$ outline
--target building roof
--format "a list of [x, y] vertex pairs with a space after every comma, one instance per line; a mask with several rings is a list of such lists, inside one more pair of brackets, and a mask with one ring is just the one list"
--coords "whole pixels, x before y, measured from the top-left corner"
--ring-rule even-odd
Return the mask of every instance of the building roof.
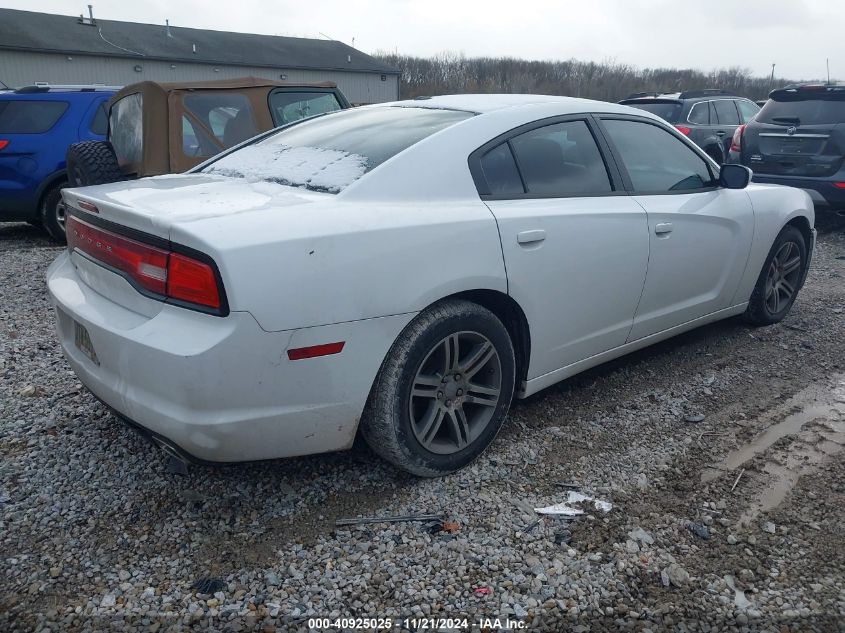
[[0, 49], [80, 55], [102, 55], [126, 58], [291, 69], [337, 70], [351, 72], [372, 72], [384, 74], [399, 74], [397, 70], [354, 48], [338, 41], [216, 31], [170, 26], [160, 25], [96, 19], [93, 25], [81, 22], [79, 17], [6, 9], [0, 9]]

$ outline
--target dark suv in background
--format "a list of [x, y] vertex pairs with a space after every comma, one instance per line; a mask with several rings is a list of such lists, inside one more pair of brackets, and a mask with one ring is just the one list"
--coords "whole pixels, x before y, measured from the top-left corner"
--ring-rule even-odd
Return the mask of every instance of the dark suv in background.
[[666, 120], [691, 139], [719, 164], [726, 162], [732, 137], [739, 126], [748, 122], [759, 112], [760, 108], [755, 102], [719, 89], [706, 89], [667, 94], [653, 93], [636, 93], [618, 103], [647, 111], [657, 115]]
[[845, 210], [845, 84], [814, 84], [810, 85], [792, 85], [772, 92], [769, 99], [755, 119], [737, 131], [732, 142], [729, 161], [743, 164], [753, 170], [755, 182], [781, 184], [805, 189], [811, 196], [817, 206]]

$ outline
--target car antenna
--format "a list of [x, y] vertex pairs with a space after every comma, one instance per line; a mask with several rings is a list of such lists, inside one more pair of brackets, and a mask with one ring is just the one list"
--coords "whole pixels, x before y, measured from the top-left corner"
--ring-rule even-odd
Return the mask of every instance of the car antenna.
[[829, 58], [826, 58], [827, 74], [827, 84], [830, 85], [831, 83], [830, 79], [830, 75]]

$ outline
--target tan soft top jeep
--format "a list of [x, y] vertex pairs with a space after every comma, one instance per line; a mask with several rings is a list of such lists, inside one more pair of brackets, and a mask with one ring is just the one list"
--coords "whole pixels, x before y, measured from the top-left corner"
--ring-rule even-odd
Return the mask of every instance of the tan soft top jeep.
[[155, 175], [183, 172], [228, 148], [263, 132], [312, 116], [351, 107], [334, 83], [293, 84], [251, 77], [237, 79], [178, 83], [141, 82], [121, 88], [109, 101], [108, 140], [83, 142], [72, 145], [67, 152], [67, 172], [70, 186], [84, 186]]

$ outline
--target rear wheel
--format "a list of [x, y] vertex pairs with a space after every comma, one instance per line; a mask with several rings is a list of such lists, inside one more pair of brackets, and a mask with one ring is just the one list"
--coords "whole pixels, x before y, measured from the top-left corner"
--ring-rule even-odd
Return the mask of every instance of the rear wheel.
[[787, 315], [795, 300], [803, 282], [808, 261], [806, 244], [802, 234], [795, 226], [787, 226], [778, 235], [770, 251], [753, 292], [744, 318], [753, 325], [769, 325], [779, 322]]
[[372, 389], [362, 421], [362, 435], [376, 453], [404, 470], [420, 476], [439, 476], [458, 470], [472, 461], [491, 443], [505, 419], [514, 390], [515, 364], [514, 350], [507, 331], [497, 317], [484, 308], [471, 302], [459, 300], [438, 303], [419, 314], [403, 331], [387, 355]]
[[71, 145], [67, 152], [67, 169], [69, 186], [76, 187], [110, 183], [120, 181], [124, 178], [112, 146], [108, 141], [86, 141]]
[[52, 187], [43, 195], [39, 211], [40, 226], [44, 228], [53, 240], [61, 244], [66, 242], [65, 224], [66, 222], [66, 208], [61, 195], [62, 188], [66, 187], [68, 183], [62, 182]]

